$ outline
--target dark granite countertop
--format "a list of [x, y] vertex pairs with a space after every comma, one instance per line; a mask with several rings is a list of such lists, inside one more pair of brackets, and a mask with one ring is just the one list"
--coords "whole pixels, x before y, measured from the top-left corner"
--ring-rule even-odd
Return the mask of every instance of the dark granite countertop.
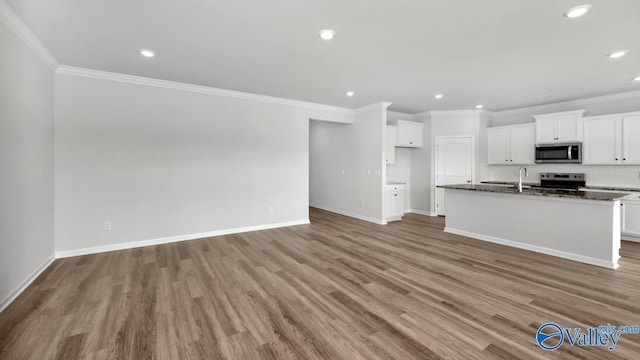
[[[620, 191], [623, 192], [640, 192], [640, 188], [629, 188], [621, 187], [599, 186], [586, 186], [580, 189], [595, 190]], [[481, 184], [509, 185], [517, 186], [517, 182], [501, 181], [482, 181]], [[523, 182], [523, 185], [528, 186], [540, 186], [540, 183], [535, 183]]]
[[618, 193], [591, 191], [576, 191], [540, 188], [524, 188], [522, 193], [518, 193], [518, 190], [514, 187], [500, 185], [480, 184], [462, 184], [458, 185], [442, 185], [437, 187], [448, 189], [476, 191], [521, 195], [544, 196], [589, 200], [606, 201], [611, 201], [620, 199], [628, 195], [628, 193]]
[[617, 187], [597, 186], [586, 186], [585, 189], [594, 190], [600, 190], [619, 191], [620, 191], [640, 192], [640, 188], [625, 188]]

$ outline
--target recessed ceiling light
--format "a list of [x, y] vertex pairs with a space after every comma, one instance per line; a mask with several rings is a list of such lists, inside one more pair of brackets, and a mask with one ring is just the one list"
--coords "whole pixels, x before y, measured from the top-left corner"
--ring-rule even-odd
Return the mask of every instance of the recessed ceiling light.
[[582, 5], [571, 8], [564, 13], [564, 16], [568, 18], [576, 18], [582, 16], [588, 12], [591, 8], [591, 5], [585, 4], [586, 5]]
[[334, 31], [330, 29], [325, 29], [320, 31], [319, 36], [324, 40], [332, 40], [335, 35], [335, 31]]
[[151, 50], [146, 49], [142, 49], [140, 52], [141, 55], [148, 58], [151, 58], [155, 56], [155, 53]]
[[437, 94], [433, 97], [435, 97], [435, 99], [441, 99], [445, 96], [442, 94]]
[[347, 91], [346, 93], [346, 97], [347, 96], [351, 97], [354, 96], [355, 93], [352, 91]]
[[610, 58], [615, 59], [620, 58], [627, 54], [628, 52], [628, 50], [618, 50], [620, 51], [616, 51], [607, 55]]
[[476, 109], [482, 109], [484, 106], [480, 104], [478, 105], [476, 105]]
[[640, 81], [640, 76], [638, 76], [634, 78], [634, 81]]

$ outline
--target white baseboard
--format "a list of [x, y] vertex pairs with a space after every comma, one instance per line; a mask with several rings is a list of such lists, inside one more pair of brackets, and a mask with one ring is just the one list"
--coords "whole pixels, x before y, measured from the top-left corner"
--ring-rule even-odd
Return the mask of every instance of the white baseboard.
[[219, 230], [208, 232], [175, 236], [155, 239], [138, 241], [114, 244], [87, 248], [59, 251], [55, 253], [56, 258], [64, 258], [112, 251], [136, 248], [191, 240], [210, 237], [248, 232], [300, 225], [311, 223], [308, 219], [294, 221], [238, 228]]
[[411, 213], [428, 216], [434, 217], [437, 216], [437, 213], [433, 212], [420, 210], [414, 209], [409, 209], [405, 212]]
[[631, 236], [627, 235], [621, 235], [621, 240], [635, 242], [640, 242], [640, 237]]
[[365, 221], [374, 223], [380, 225], [386, 225], [388, 221], [373, 218], [340, 210], [335, 209], [327, 207], [314, 205], [309, 205], [312, 207], [331, 212], [350, 217]]
[[13, 291], [0, 301], [0, 313], [19, 296], [33, 281], [55, 261], [53, 253], [49, 258], [44, 261], [30, 276], [26, 279]]
[[518, 248], [554, 256], [585, 263], [617, 270], [618, 266], [617, 258], [615, 262], [571, 253], [549, 248], [528, 244], [486, 235], [479, 234], [462, 230], [445, 227], [444, 232], [468, 237], [494, 243]]

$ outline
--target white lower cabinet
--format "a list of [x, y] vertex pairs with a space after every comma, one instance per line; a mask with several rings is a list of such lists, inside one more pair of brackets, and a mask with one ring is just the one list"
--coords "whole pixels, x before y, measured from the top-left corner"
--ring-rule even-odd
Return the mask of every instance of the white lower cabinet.
[[622, 221], [621, 234], [635, 237], [639, 237], [638, 241], [640, 241], [640, 195], [637, 200], [621, 200], [621, 217]]
[[387, 221], [395, 221], [400, 220], [404, 214], [404, 185], [400, 184], [396, 185], [386, 185], [385, 189], [386, 207], [385, 213]]

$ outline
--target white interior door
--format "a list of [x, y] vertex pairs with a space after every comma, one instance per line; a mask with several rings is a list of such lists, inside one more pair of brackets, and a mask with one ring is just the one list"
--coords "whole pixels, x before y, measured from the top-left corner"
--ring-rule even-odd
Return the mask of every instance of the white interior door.
[[[473, 136], [461, 136], [459, 137], [436, 137], [436, 185], [446, 185], [472, 183], [473, 179], [473, 167], [474, 161]], [[446, 202], [444, 196], [444, 189], [436, 188], [436, 211], [437, 215], [446, 215]]]

